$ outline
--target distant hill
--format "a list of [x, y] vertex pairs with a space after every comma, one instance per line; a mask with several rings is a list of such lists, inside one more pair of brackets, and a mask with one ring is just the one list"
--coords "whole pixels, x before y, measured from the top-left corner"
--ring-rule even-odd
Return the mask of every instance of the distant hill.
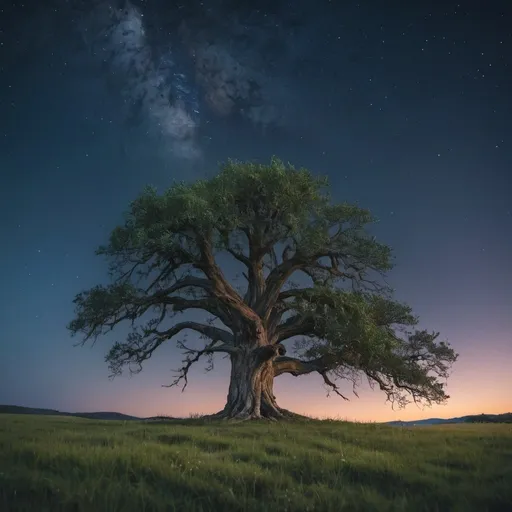
[[445, 419], [439, 418], [432, 418], [413, 421], [392, 421], [384, 424], [395, 426], [423, 426], [444, 424], [467, 423], [512, 423], [512, 413], [505, 413], [503, 414], [492, 414], [470, 415], [459, 417]]
[[0, 405], [0, 413], [9, 414], [31, 414], [54, 415], [58, 415], [63, 414], [58, 411], [50, 409], [32, 408], [25, 407], [12, 405]]
[[467, 416], [466, 418], [466, 422], [477, 423], [512, 423], [512, 411], [511, 413], [507, 413], [496, 415], [492, 415], [486, 414]]
[[[22, 414], [45, 415], [71, 416], [99, 420], [151, 420], [158, 421], [177, 419], [166, 417], [158, 416], [147, 418], [142, 418], [123, 414], [116, 412], [81, 412], [71, 413], [50, 409], [34, 408], [11, 405], [0, 405], [0, 414]], [[512, 412], [501, 414], [489, 414], [471, 415], [460, 417], [446, 419], [438, 418], [432, 418], [413, 421], [392, 421], [383, 424], [394, 426], [422, 426], [443, 424], [466, 423], [512, 423]]]
[[115, 412], [90, 412], [92, 413], [85, 412], [69, 413], [51, 409], [33, 408], [10, 405], [0, 405], [0, 414], [22, 414], [45, 415], [51, 415], [68, 416], [79, 417], [88, 419], [107, 420], [140, 420], [143, 418], [140, 418]]

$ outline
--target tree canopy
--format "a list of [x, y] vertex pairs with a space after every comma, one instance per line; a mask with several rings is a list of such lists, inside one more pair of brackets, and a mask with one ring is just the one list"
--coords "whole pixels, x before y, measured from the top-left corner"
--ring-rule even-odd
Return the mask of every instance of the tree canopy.
[[[391, 249], [370, 234], [367, 227], [376, 221], [369, 211], [351, 203], [334, 203], [328, 193], [328, 180], [274, 158], [268, 164], [228, 161], [212, 179], [176, 183], [162, 193], [149, 186], [130, 205], [122, 225], [114, 228], [107, 243], [96, 251], [109, 260], [111, 283], [80, 292], [75, 299], [76, 317], [69, 325], [72, 334], [82, 334], [81, 344], [95, 340], [121, 323], [132, 325], [128, 339], [114, 343], [106, 357], [113, 377], [127, 368], [136, 374], [160, 346], [187, 330], [197, 331], [207, 341], [202, 349], [193, 349], [178, 341], [186, 356], [173, 384], [186, 383], [189, 368], [204, 355], [224, 353], [231, 357], [232, 369], [227, 404], [221, 415], [228, 417], [280, 417], [289, 413], [278, 407], [273, 394], [273, 378], [286, 373], [297, 376], [317, 372], [329, 388], [346, 399], [338, 387], [339, 379], [349, 379], [355, 393], [362, 376], [378, 386], [391, 402], [403, 406], [410, 402], [441, 403], [448, 399], [444, 383], [457, 356], [447, 342], [438, 341], [439, 333], [416, 329], [418, 321], [409, 306], [393, 300], [391, 291], [383, 279], [392, 266]], [[244, 291], [238, 291], [221, 263], [229, 258], [244, 268]], [[203, 310], [205, 321], [176, 321], [177, 314], [194, 309]]]

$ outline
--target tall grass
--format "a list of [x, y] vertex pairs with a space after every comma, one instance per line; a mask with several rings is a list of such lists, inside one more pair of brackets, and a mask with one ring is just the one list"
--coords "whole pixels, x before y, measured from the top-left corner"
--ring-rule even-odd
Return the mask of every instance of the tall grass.
[[53, 416], [0, 415], [0, 511], [56, 511], [284, 511], [503, 511], [512, 510], [512, 425], [487, 424], [416, 428], [398, 428], [375, 424], [355, 424], [346, 422], [312, 421], [300, 423], [256, 423], [222, 424], [194, 420], [166, 423], [99, 421]]

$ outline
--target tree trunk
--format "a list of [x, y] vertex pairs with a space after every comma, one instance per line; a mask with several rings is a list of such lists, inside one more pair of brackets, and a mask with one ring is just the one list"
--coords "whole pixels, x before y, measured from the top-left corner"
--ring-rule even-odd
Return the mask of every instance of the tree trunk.
[[276, 357], [284, 354], [284, 347], [268, 345], [251, 350], [243, 351], [231, 356], [232, 363], [229, 390], [226, 404], [223, 410], [213, 416], [217, 418], [236, 419], [280, 419], [296, 415], [278, 407], [273, 391], [273, 382], [274, 378], [273, 361]]

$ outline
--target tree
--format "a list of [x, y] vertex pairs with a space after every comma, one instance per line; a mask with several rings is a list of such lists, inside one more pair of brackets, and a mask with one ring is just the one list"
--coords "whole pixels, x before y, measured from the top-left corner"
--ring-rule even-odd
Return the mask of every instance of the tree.
[[[273, 391], [274, 378], [287, 373], [298, 376], [317, 372], [329, 389], [343, 397], [335, 378], [352, 380], [354, 393], [364, 375], [372, 385], [377, 384], [391, 402], [403, 406], [409, 402], [442, 403], [448, 399], [443, 385], [457, 356], [447, 343], [437, 341], [438, 333], [414, 329], [418, 322], [409, 306], [392, 300], [391, 291], [381, 278], [392, 268], [390, 247], [376, 241], [365, 228], [375, 220], [369, 211], [348, 203], [333, 204], [326, 190], [327, 180], [273, 158], [268, 165], [229, 161], [214, 178], [189, 184], [177, 183], [160, 195], [150, 186], [131, 204], [123, 226], [115, 227], [106, 246], [101, 246], [96, 252], [109, 258], [111, 282], [80, 293], [75, 297], [76, 317], [68, 326], [72, 334], [82, 333], [82, 346], [126, 321], [132, 327], [126, 341], [115, 342], [105, 358], [114, 377], [126, 368], [137, 374], [159, 346], [187, 330], [195, 331], [208, 341], [198, 350], [178, 341], [186, 356], [172, 386], [183, 382], [185, 388], [190, 367], [202, 357], [220, 353], [231, 358], [231, 374], [226, 406], [215, 416], [226, 418], [280, 418], [294, 415], [278, 406]], [[228, 257], [244, 269], [244, 291], [237, 290], [218, 261]], [[174, 320], [179, 313], [195, 309], [203, 310], [209, 317], [203, 322]], [[287, 357], [287, 346], [294, 351]]]

